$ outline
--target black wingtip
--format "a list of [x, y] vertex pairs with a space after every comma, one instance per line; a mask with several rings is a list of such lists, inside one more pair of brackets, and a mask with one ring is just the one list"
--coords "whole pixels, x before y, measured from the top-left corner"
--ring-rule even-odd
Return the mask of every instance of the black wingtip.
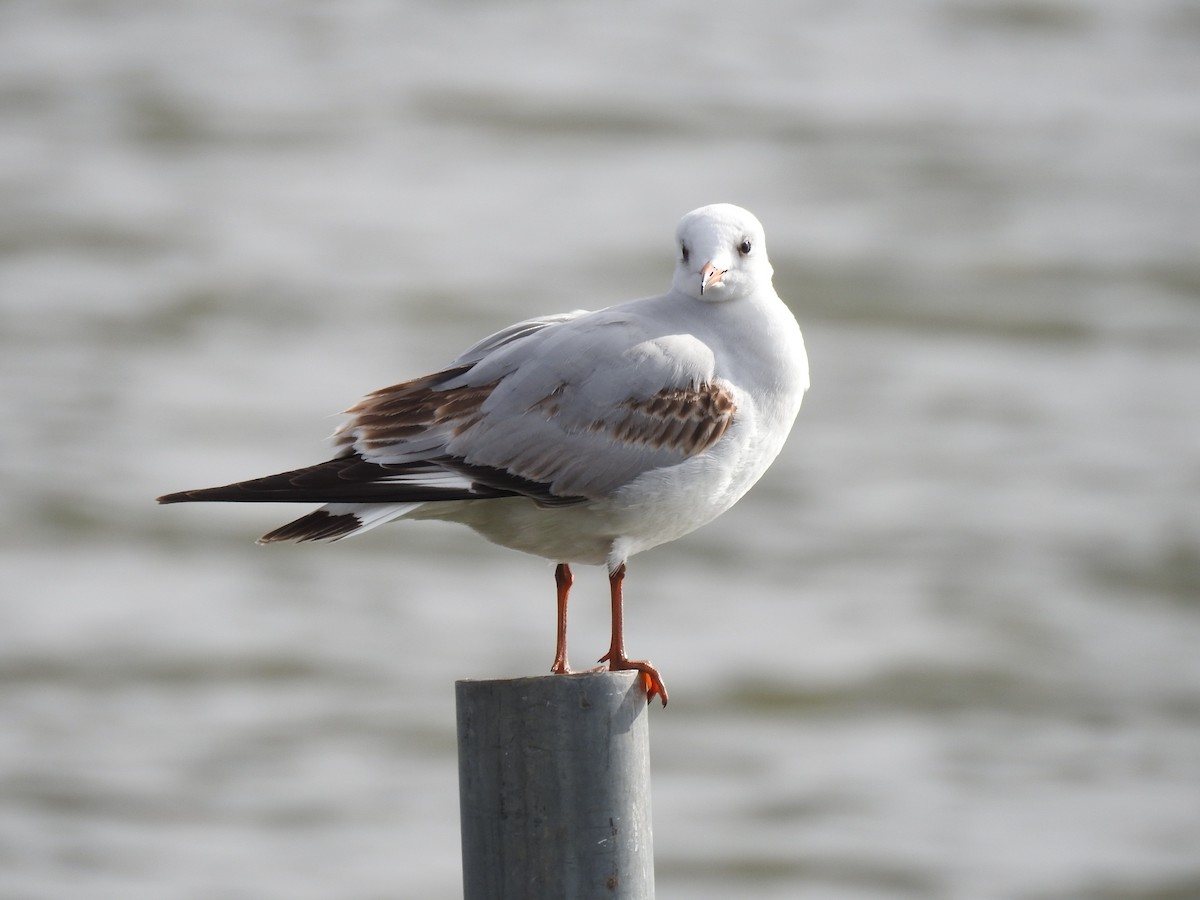
[[249, 499], [239, 494], [237, 484], [215, 488], [197, 489], [171, 493], [156, 498], [156, 502], [160, 504], [167, 504], [198, 501], [233, 501]]

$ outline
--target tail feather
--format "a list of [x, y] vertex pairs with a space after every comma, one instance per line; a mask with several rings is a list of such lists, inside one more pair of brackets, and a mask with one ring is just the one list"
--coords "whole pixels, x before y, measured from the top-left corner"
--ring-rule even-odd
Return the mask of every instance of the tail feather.
[[362, 525], [356, 514], [349, 513], [334, 515], [323, 509], [313, 512], [273, 530], [260, 538], [257, 543], [264, 544], [287, 541], [303, 542], [321, 540], [337, 540], [355, 533]]
[[258, 543], [263, 544], [285, 541], [303, 542], [321, 540], [333, 541], [366, 531], [404, 515], [421, 505], [420, 503], [398, 504], [330, 504], [271, 531], [259, 539]]

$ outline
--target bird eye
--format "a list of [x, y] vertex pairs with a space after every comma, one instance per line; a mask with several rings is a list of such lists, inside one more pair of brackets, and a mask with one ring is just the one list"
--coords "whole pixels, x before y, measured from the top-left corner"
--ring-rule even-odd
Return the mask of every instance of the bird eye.
[[742, 255], [747, 255], [751, 252], [752, 246], [751, 242], [747, 239], [744, 239], [737, 248]]
[[682, 260], [684, 263], [688, 262], [689, 256], [689, 250], [686, 243], [681, 243], [681, 248]]

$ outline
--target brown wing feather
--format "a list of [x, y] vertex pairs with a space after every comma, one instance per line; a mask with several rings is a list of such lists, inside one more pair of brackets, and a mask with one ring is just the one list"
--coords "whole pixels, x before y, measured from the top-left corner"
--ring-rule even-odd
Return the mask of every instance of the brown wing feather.
[[448, 388], [439, 387], [448, 380], [466, 371], [470, 367], [459, 367], [373, 391], [345, 412], [354, 417], [334, 433], [335, 445], [339, 447], [355, 446], [361, 451], [380, 449], [400, 441], [418, 436], [430, 429], [452, 423], [451, 435], [459, 434], [478, 421], [479, 409], [496, 386], [497, 382]]
[[730, 391], [720, 384], [707, 383], [694, 387], [665, 389], [648, 398], [626, 400], [620, 406], [622, 413], [615, 418], [610, 417], [592, 424], [595, 431], [608, 431], [617, 439], [625, 443], [650, 445], [657, 448], [674, 450], [688, 457], [704, 452], [721, 438], [732, 422], [737, 409]]

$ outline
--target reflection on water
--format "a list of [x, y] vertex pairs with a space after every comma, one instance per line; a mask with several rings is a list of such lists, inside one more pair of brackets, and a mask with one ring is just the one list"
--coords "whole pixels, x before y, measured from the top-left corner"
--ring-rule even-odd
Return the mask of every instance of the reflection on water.
[[[459, 894], [453, 679], [534, 674], [550, 665], [553, 568], [444, 525], [403, 523], [333, 547], [254, 547], [252, 538], [285, 519], [286, 509], [156, 508], [149, 500], [163, 491], [257, 475], [316, 460], [338, 411], [364, 392], [443, 363], [471, 341], [521, 316], [619, 301], [666, 287], [671, 229], [682, 211], [722, 199], [747, 205], [766, 223], [778, 287], [804, 325], [815, 382], [789, 446], [762, 486], [712, 527], [632, 561], [629, 650], [653, 657], [672, 686], [672, 707], [652, 714], [659, 897], [1182, 897], [1200, 894], [1200, 656], [1200, 416], [1200, 272], [1195, 251], [1199, 17], [1181, 0], [1079, 4], [926, 0], [901, 6], [809, 4], [784, 16], [768, 4], [624, 6], [307, 7], [269, 4], [9, 4], [0, 11], [0, 466], [4, 499], [0, 641], [0, 894], [24, 897], [453, 897]], [[607, 646], [603, 574], [580, 570], [573, 640], [581, 660]]]

